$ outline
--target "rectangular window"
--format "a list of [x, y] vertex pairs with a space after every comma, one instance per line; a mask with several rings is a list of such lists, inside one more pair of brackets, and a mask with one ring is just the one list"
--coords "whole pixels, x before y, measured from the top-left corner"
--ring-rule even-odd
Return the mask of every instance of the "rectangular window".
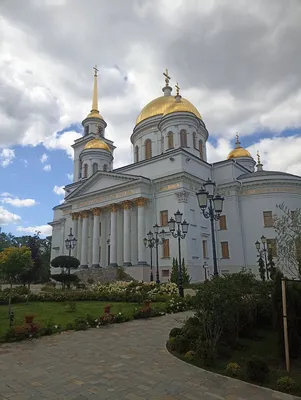
[[222, 257], [223, 259], [227, 259], [231, 258], [229, 256], [229, 251], [228, 242], [221, 242], [221, 251]]
[[168, 210], [162, 210], [164, 211], [160, 211], [160, 225], [163, 226], [168, 226]]
[[88, 135], [89, 133], [89, 126], [86, 126], [85, 129], [85, 135]]
[[170, 256], [169, 245], [169, 239], [165, 239], [163, 243], [163, 258], [168, 258]]
[[219, 229], [222, 230], [227, 230], [226, 217], [225, 215], [221, 215], [219, 221]]
[[200, 139], [199, 144], [199, 149], [200, 159], [203, 159], [203, 143]]
[[267, 239], [267, 246], [268, 252], [271, 252], [272, 254], [272, 258], [277, 257], [277, 247], [276, 240], [275, 238], [273, 239]]
[[101, 223], [99, 223], [99, 236], [101, 236]]
[[196, 149], [197, 149], [196, 144], [196, 132], [193, 132], [193, 148]]
[[204, 258], [208, 258], [207, 245], [207, 240], [203, 240], [202, 243], [203, 252], [203, 256]]
[[264, 227], [273, 227], [273, 220], [272, 211], [264, 211], [263, 214], [264, 223]]
[[162, 270], [162, 277], [167, 278], [169, 278], [170, 271], [168, 270], [164, 270], [166, 269]]

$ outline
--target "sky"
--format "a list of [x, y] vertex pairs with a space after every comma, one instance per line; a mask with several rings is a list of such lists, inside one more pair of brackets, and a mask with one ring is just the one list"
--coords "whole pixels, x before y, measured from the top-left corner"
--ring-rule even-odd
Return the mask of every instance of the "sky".
[[3, 231], [19, 235], [33, 234], [37, 229], [43, 235], [51, 234], [51, 227], [46, 224], [54, 218], [52, 208], [64, 199], [63, 187], [72, 181], [72, 143], [83, 134], [81, 122], [91, 110], [93, 67], [96, 63], [99, 70], [99, 111], [107, 123], [106, 136], [118, 145], [114, 153], [114, 168], [133, 162], [130, 139], [139, 112], [151, 100], [162, 95], [161, 89], [164, 84], [163, 71], [168, 67], [172, 86], [179, 82], [182, 95], [195, 105], [200, 112], [210, 134], [207, 144], [209, 162], [223, 160], [234, 146], [236, 131], [240, 136], [241, 143], [255, 157], [258, 149], [265, 169], [301, 174], [301, 2], [297, 0], [278, 1], [272, 0], [188, 0], [29, 0], [0, 0], [0, 226]]

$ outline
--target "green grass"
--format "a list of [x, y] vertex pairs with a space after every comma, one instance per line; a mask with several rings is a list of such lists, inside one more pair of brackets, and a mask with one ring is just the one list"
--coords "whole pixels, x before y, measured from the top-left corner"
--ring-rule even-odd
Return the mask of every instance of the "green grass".
[[[76, 310], [73, 312], [69, 312], [65, 309], [66, 305], [64, 302], [32, 302], [27, 305], [24, 303], [12, 305], [12, 309], [15, 315], [15, 320], [14, 325], [23, 325], [24, 321], [24, 316], [27, 314], [36, 314], [35, 322], [45, 324], [49, 321], [51, 321], [55, 324], [65, 327], [69, 323], [74, 322], [75, 318], [81, 316], [85, 316], [89, 314], [96, 318], [97, 317], [103, 315], [105, 305], [112, 304], [111, 312], [115, 314], [121, 312], [127, 315], [132, 315], [136, 308], [142, 308], [141, 304], [134, 303], [87, 301], [80, 301], [76, 303]], [[8, 305], [0, 305], [0, 336], [4, 334], [7, 330], [9, 325], [8, 316]], [[160, 310], [164, 310], [165, 307], [165, 303], [157, 303], [153, 305], [153, 307]]]

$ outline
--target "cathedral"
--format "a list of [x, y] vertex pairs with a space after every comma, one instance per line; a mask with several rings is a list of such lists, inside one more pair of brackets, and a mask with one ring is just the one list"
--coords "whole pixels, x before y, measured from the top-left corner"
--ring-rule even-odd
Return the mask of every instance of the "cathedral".
[[182, 255], [192, 282], [198, 282], [213, 274], [212, 239], [210, 221], [205, 218], [199, 206], [196, 194], [209, 178], [216, 183], [216, 190], [224, 199], [223, 209], [219, 219], [213, 223], [218, 273], [223, 274], [237, 272], [244, 268], [251, 269], [254, 273], [258, 272], [256, 242], [264, 235], [276, 258], [277, 254], [273, 217], [277, 210], [277, 205], [284, 202], [292, 211], [300, 206], [301, 194], [301, 177], [282, 172], [265, 170], [258, 157], [257, 163], [250, 153], [242, 147], [237, 136], [235, 147], [224, 160], [212, 164], [207, 162], [207, 152], [206, 145], [209, 134], [199, 110], [180, 94], [180, 88], [176, 85], [176, 92], [173, 96], [168, 71], [164, 72], [165, 80], [163, 94], [146, 105], [138, 116], [130, 138], [134, 159], [133, 163], [114, 170], [114, 143], [106, 137], [106, 120], [98, 111], [97, 69], [95, 67], [92, 106], [91, 111], [83, 121], [83, 135], [73, 143], [74, 161], [73, 183], [66, 185], [64, 202], [53, 209], [51, 258], [69, 254], [64, 243], [71, 229], [78, 242], [71, 254], [80, 260], [81, 268], [99, 268], [123, 266], [128, 273], [136, 279], [146, 281], [150, 279], [150, 249], [145, 246], [144, 239], [156, 223], [160, 230], [165, 229], [165, 239], [158, 247], [159, 280], [165, 283], [170, 278], [173, 257], [178, 257], [178, 242], [169, 231], [168, 220], [179, 210], [189, 225], [187, 236], [181, 242]]

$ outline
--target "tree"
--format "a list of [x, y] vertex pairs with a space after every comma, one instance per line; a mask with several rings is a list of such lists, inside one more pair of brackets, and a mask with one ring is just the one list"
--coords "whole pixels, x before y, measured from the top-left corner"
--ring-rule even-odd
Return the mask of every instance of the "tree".
[[[3, 275], [6, 280], [10, 283], [9, 302], [9, 316], [11, 316], [11, 307], [12, 285], [13, 283], [18, 281], [21, 275], [25, 273], [32, 268], [33, 262], [31, 256], [31, 250], [27, 247], [24, 246], [20, 247], [13, 247], [5, 248], [0, 254], [0, 268]], [[11, 318], [10, 323], [11, 325]]]
[[[178, 262], [177, 258], [173, 258], [173, 263], [172, 267], [171, 278], [170, 277], [171, 282], [178, 284], [179, 268]], [[183, 257], [181, 268], [182, 266], [182, 275], [183, 285], [189, 284], [189, 283], [191, 279], [188, 273], [188, 271], [186, 267], [184, 258]]]
[[184, 285], [189, 284], [191, 279], [185, 264], [184, 257], [182, 260], [182, 275], [183, 283]]
[[301, 209], [299, 209], [292, 211], [283, 203], [276, 206], [282, 213], [274, 216], [274, 226], [277, 236], [277, 267], [282, 271], [300, 279], [301, 277]]
[[65, 269], [68, 273], [69, 278], [70, 276], [70, 270], [78, 268], [80, 264], [80, 261], [76, 258], [72, 256], [70, 256], [63, 255], [55, 258], [51, 261], [51, 263], [52, 267], [57, 268], [61, 268], [62, 270], [62, 274], [64, 275], [63, 284], [65, 288], [65, 283], [67, 282], [69, 290], [70, 288], [70, 279], [66, 276]]

